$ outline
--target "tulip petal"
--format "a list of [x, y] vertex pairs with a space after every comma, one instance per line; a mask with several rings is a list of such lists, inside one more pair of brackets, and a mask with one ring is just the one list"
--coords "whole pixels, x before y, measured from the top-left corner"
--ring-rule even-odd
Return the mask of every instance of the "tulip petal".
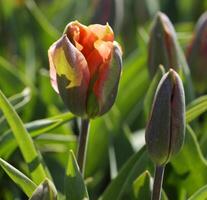
[[117, 95], [119, 82], [122, 68], [122, 51], [118, 44], [119, 43], [114, 42], [113, 45], [113, 49], [111, 61], [110, 61], [106, 76], [104, 79], [100, 79], [100, 82], [97, 83], [97, 86], [102, 88], [101, 93], [101, 106], [100, 104], [101, 110], [99, 114], [102, 115], [108, 111], [111, 108], [115, 101]]
[[52, 60], [50, 66], [51, 64], [51, 70], [55, 68], [56, 72], [57, 82], [59, 92], [64, 102], [72, 112], [78, 115], [82, 115], [85, 111], [86, 105], [86, 98], [90, 76], [88, 68], [87, 62], [82, 54], [68, 39], [65, 34], [60, 40], [53, 44], [49, 51]]
[[84, 25], [83, 25], [77, 21], [76, 21], [68, 24], [65, 30], [65, 34], [67, 34], [67, 36], [72, 43], [80, 50], [85, 57], [86, 58], [87, 58], [89, 54], [93, 51], [94, 47], [94, 42], [99, 38], [91, 31], [90, 31], [88, 27]]
[[121, 57], [122, 53], [120, 47], [114, 41], [113, 46], [113, 48], [111, 54], [109, 62], [101, 66], [99, 70], [99, 77], [95, 83], [94, 86], [94, 94], [97, 96], [100, 110], [98, 115], [102, 115], [105, 113], [111, 108], [114, 103], [116, 96], [117, 96], [118, 86], [119, 81], [122, 67], [122, 59]]
[[113, 42], [114, 38], [114, 34], [112, 29], [109, 25], [108, 23], [105, 25], [95, 24], [88, 26], [89, 30], [93, 32], [99, 39], [105, 41], [109, 41]]

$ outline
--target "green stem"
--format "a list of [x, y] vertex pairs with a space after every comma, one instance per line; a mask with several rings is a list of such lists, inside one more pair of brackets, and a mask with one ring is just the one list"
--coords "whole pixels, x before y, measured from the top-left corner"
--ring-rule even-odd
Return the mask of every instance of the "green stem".
[[161, 166], [156, 166], [155, 174], [154, 179], [153, 189], [152, 198], [150, 199], [155, 200], [160, 200], [161, 198], [161, 194], [162, 186], [163, 178], [165, 167], [165, 165]]
[[84, 176], [85, 164], [87, 148], [89, 127], [89, 123], [90, 123], [89, 119], [81, 119], [81, 129], [79, 137], [79, 143], [77, 155], [77, 161], [81, 172], [84, 178]]

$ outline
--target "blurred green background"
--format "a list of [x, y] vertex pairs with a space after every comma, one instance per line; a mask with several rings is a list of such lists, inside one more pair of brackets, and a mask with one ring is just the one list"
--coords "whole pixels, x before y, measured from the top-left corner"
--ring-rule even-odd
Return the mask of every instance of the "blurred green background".
[[[109, 22], [115, 33], [116, 40], [121, 43], [123, 50], [123, 72], [116, 104], [108, 114], [92, 121], [90, 135], [86, 171], [86, 181], [91, 199], [97, 199], [103, 192], [112, 178], [116, 177], [117, 173], [130, 156], [144, 145], [144, 129], [146, 121], [143, 105], [145, 94], [150, 83], [147, 68], [147, 47], [151, 22], [157, 11], [161, 11], [167, 14], [175, 26], [179, 41], [184, 51], [192, 37], [195, 24], [199, 17], [207, 8], [207, 0], [77, 0], [0, 0], [0, 88], [12, 103], [25, 123], [58, 115], [67, 111], [59, 97], [52, 89], [49, 80], [47, 51], [50, 45], [60, 37], [67, 23], [76, 19], [84, 24], [98, 23], [105, 24]], [[53, 176], [56, 185], [59, 191], [63, 192], [64, 169], [66, 165], [69, 149], [76, 149], [76, 136], [79, 131], [80, 119], [74, 119], [57, 128], [34, 135], [34, 142], [41, 152]], [[193, 193], [207, 182], [205, 163], [196, 153], [202, 151], [204, 156], [207, 157], [207, 150], [205, 146], [207, 142], [207, 123], [202, 123], [198, 130], [198, 141], [193, 140], [191, 145], [195, 148], [195, 157], [193, 161], [201, 164], [199, 169], [203, 170], [202, 178], [198, 178], [196, 172], [190, 168], [188, 172], [177, 165], [168, 164], [164, 188], [170, 199], [183, 199]], [[0, 110], [0, 156], [17, 168], [27, 174], [27, 168], [18, 149], [13, 149], [6, 143], [5, 134], [9, 128]], [[27, 199], [23, 193], [0, 168], [0, 200], [18, 200]], [[152, 163], [149, 161], [148, 170], [152, 172]], [[205, 137], [199, 136], [200, 132], [206, 135]], [[201, 121], [205, 121], [205, 116], [202, 116]], [[189, 173], [193, 173], [189, 181]], [[189, 157], [194, 153], [188, 152]]]

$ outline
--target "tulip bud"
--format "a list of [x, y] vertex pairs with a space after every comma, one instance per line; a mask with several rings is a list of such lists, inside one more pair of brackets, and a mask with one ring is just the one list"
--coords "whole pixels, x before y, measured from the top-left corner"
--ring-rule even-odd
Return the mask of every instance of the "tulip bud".
[[174, 70], [170, 69], [168, 73], [163, 76], [157, 88], [154, 99], [151, 113], [149, 121], [146, 128], [146, 133], [145, 137], [148, 151], [150, 156], [154, 162], [158, 165], [163, 165], [167, 163], [173, 155], [177, 153], [180, 150], [184, 140], [185, 130], [185, 106], [184, 91], [181, 79], [180, 80], [179, 76]]
[[196, 28], [194, 37], [192, 41], [187, 50], [186, 55], [189, 66], [192, 72], [192, 77], [196, 87], [198, 91], [203, 92], [207, 89], [206, 84], [207, 86], [207, 78], [206, 80], [207, 74], [207, 67], [206, 69], [207, 61], [207, 44], [206, 40], [207, 36], [207, 12], [205, 12], [200, 18], [198, 21]]
[[148, 64], [149, 74], [150, 74], [152, 78], [155, 74], [160, 64], [164, 66], [165, 70], [167, 71], [171, 68], [173, 68], [182, 78], [184, 86], [186, 93], [186, 98], [187, 102], [191, 102], [194, 97], [194, 92], [192, 84], [191, 77], [188, 65], [185, 59], [185, 57], [179, 45], [177, 40], [176, 33], [172, 24], [169, 19], [164, 13], [158, 12], [158, 13], [154, 21], [151, 32], [149, 42], [149, 51]]
[[60, 95], [64, 103], [73, 114], [83, 117], [87, 117], [91, 118], [102, 115], [108, 111], [112, 106], [115, 100], [117, 93], [122, 64], [122, 53], [118, 43], [114, 41], [114, 35], [112, 29], [108, 24], [104, 26], [96, 24], [88, 26], [88, 27], [81, 24], [77, 21], [68, 24], [64, 32], [63, 36], [50, 47], [48, 53], [49, 57], [51, 82], [53, 87]]
[[173, 68], [172, 67], [177, 71], [180, 66], [180, 63], [178, 57], [176, 43], [176, 34], [172, 24], [169, 19], [164, 13], [158, 12], [158, 13], [153, 23], [152, 29], [150, 34], [149, 47], [149, 53], [148, 64], [150, 75], [153, 76], [156, 72], [160, 64], [164, 66], [164, 67], [168, 72], [169, 68]]

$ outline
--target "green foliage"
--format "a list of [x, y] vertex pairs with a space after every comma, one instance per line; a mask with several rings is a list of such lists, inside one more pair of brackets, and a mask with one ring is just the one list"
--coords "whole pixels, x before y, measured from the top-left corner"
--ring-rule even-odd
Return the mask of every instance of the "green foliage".
[[[0, 131], [0, 199], [8, 200], [21, 199], [76, 200], [80, 199], [101, 200], [135, 200], [150, 199], [151, 193], [151, 183], [154, 173], [154, 168], [145, 148], [145, 128], [150, 112], [154, 95], [158, 84], [163, 73], [160, 69], [152, 80], [148, 74], [148, 42], [151, 23], [156, 12], [160, 9], [167, 14], [175, 26], [178, 42], [178, 53], [182, 58], [183, 64], [187, 65], [182, 51], [186, 51], [192, 39], [195, 24], [202, 12], [207, 9], [207, 0], [165, 1], [142, 0], [138, 1], [130, 0], [125, 1], [87, 0], [82, 1], [70, 0], [58, 0], [48, 1], [28, 0], [0, 1]], [[111, 111], [102, 117], [91, 120], [89, 140], [86, 164], [86, 180], [82, 178], [73, 152], [76, 152], [80, 125], [80, 120], [67, 111], [60, 98], [52, 89], [49, 78], [47, 52], [50, 45], [60, 37], [66, 24], [73, 20], [79, 20], [82, 24], [100, 23], [104, 24], [108, 21], [115, 31], [115, 38], [122, 45], [123, 55], [123, 69], [116, 102]], [[188, 200], [203, 200], [207, 198], [207, 153], [206, 149], [207, 141], [207, 119], [206, 115], [207, 105], [206, 91], [201, 92], [192, 87], [199, 83], [188, 81], [195, 75], [188, 72], [188, 78], [185, 82], [188, 94], [194, 94], [188, 100], [193, 98], [186, 107], [186, 120], [187, 124], [185, 142], [181, 151], [167, 166], [164, 181], [162, 199]], [[108, 2], [107, 6], [104, 2]]]

